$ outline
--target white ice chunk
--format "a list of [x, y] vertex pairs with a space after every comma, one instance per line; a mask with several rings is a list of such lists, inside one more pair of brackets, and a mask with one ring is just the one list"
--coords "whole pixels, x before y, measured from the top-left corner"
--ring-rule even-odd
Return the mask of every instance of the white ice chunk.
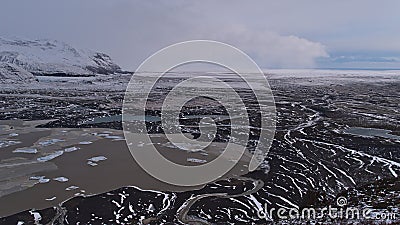
[[63, 150], [66, 152], [71, 152], [76, 151], [80, 149], [79, 147], [70, 147]]
[[70, 186], [65, 189], [67, 191], [75, 190], [79, 188], [80, 187], [76, 186], [72, 185], [74, 186]]
[[29, 180], [38, 180], [39, 183], [46, 183], [50, 182], [50, 179], [49, 179], [44, 176], [34, 176], [29, 178], [31, 179]]
[[95, 157], [89, 158], [87, 164], [91, 166], [97, 166], [98, 164], [98, 162], [103, 161], [108, 159], [104, 156], [97, 156]]
[[106, 160], [108, 159], [104, 156], [95, 156], [97, 157], [93, 157], [89, 159], [88, 160], [88, 161], [97, 162]]
[[123, 137], [119, 136], [105, 136], [105, 138], [110, 139], [123, 139]]
[[63, 151], [57, 151], [49, 155], [38, 158], [37, 161], [44, 162], [50, 161], [51, 160], [62, 155], [65, 152]]
[[0, 148], [8, 147], [12, 145], [18, 144], [22, 143], [20, 141], [6, 140], [2, 141], [4, 140], [0, 140]]
[[59, 142], [63, 142], [65, 140], [57, 139], [52, 139], [48, 140], [39, 142], [39, 145], [43, 146], [47, 146], [52, 145]]
[[13, 153], [26, 153], [31, 154], [35, 154], [39, 151], [35, 148], [19, 148], [15, 150], [14, 149]]
[[205, 163], [208, 161], [205, 160], [193, 158], [187, 158], [188, 163], [189, 162], [200, 163]]
[[60, 182], [67, 182], [69, 179], [65, 177], [58, 177], [53, 179], [53, 180]]
[[97, 166], [98, 164], [91, 161], [88, 161], [87, 164], [91, 166]]

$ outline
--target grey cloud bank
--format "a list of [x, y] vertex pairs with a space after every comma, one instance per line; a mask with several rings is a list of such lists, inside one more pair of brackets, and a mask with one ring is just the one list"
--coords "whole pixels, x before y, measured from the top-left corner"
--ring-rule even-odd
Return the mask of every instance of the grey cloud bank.
[[180, 0], [166, 1], [140, 1], [120, 0], [110, 1], [102, 0], [80, 1], [76, 0], [64, 1], [39, 0], [35, 1], [19, 0], [6, 0], [1, 2], [0, 13], [0, 35], [8, 37], [16, 36], [30, 39], [49, 38], [64, 41], [77, 47], [102, 51], [112, 56], [123, 68], [133, 70], [145, 59], [156, 51], [173, 43], [194, 39], [211, 39], [234, 45], [249, 54], [262, 68], [308, 68], [312, 67], [349, 68], [400, 68], [400, 30], [398, 26], [400, 19], [396, 10], [400, 8], [400, 1], [364, 1], [360, 0], [342, 1], [251, 1], [247, 2], [237, 1], [210, 1], [192, 2]]

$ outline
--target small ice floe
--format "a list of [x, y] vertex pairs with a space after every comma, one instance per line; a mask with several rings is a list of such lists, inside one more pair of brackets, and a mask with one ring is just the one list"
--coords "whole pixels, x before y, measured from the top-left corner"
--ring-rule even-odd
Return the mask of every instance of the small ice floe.
[[62, 151], [57, 151], [53, 153], [46, 156], [42, 156], [44, 157], [37, 158], [37, 161], [42, 162], [46, 162], [51, 160], [62, 155], [65, 152], [61, 150]]
[[54, 196], [50, 198], [47, 198], [44, 200], [48, 201], [52, 201], [56, 199], [58, 197]]
[[80, 149], [79, 147], [70, 147], [65, 149], [64, 148], [64, 152], [71, 152], [76, 151]]
[[90, 141], [83, 141], [78, 143], [81, 145], [88, 145], [94, 143]]
[[93, 157], [87, 160], [95, 162], [103, 161], [107, 159], [105, 156], [95, 156], [97, 157]]
[[65, 189], [67, 191], [69, 191], [79, 189], [79, 187], [77, 186], [72, 185], [74, 186], [70, 186]]
[[113, 135], [109, 135], [112, 133], [100, 133], [102, 134], [97, 134], [97, 136], [106, 138], [107, 139], [112, 139], [114, 141], [121, 141], [125, 140], [125, 138], [121, 136]]
[[46, 183], [50, 182], [50, 179], [49, 179], [44, 176], [34, 176], [30, 177], [30, 180], [36, 180], [40, 183]]
[[91, 161], [88, 161], [87, 164], [91, 166], [97, 166], [98, 164]]
[[9, 141], [4, 141], [0, 140], [0, 148], [4, 147], [8, 147], [8, 144], [7, 146], [8, 142]]
[[56, 177], [58, 178], [53, 178], [53, 180], [60, 182], [67, 182], [69, 179], [65, 177]]
[[25, 223], [23, 221], [19, 221], [18, 220], [17, 225], [23, 225]]
[[35, 154], [39, 151], [35, 148], [19, 148], [15, 150], [14, 149], [13, 153], [24, 153], [31, 154]]
[[97, 157], [93, 157], [89, 159], [88, 160], [87, 164], [91, 166], [97, 166], [98, 164], [98, 162], [107, 160], [108, 159], [104, 156], [95, 156]]
[[55, 144], [59, 142], [63, 142], [65, 140], [57, 139], [49, 139], [51, 140], [42, 141], [38, 143], [39, 145], [44, 146], [49, 146]]
[[193, 158], [187, 158], [188, 163], [189, 162], [198, 163], [205, 163], [208, 161], [205, 160]]
[[17, 133], [12, 133], [8, 135], [11, 137], [15, 137], [20, 135]]
[[123, 137], [119, 136], [105, 136], [105, 138], [110, 139], [123, 139]]
[[46, 183], [50, 182], [50, 179], [46, 178], [42, 178], [44, 179], [39, 179], [39, 183]]

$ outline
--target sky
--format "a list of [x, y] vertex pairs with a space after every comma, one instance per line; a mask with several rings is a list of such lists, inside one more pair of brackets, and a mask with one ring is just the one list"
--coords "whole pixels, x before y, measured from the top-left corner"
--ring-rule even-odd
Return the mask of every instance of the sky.
[[400, 1], [396, 0], [371, 1], [367, 0], [278, 0], [243, 1], [227, 0], [216, 1], [154, 0], [150, 1], [122, 0], [70, 0], [66, 1], [56, 0], [2, 0], [0, 10], [0, 36], [8, 38], [16, 37], [30, 39], [54, 39], [66, 42], [77, 48], [88, 49], [107, 53], [124, 69], [133, 70], [148, 57], [162, 48], [178, 42], [197, 39], [215, 40], [230, 44], [250, 55], [261, 68], [357, 68], [361, 69], [380, 68], [400, 68]]

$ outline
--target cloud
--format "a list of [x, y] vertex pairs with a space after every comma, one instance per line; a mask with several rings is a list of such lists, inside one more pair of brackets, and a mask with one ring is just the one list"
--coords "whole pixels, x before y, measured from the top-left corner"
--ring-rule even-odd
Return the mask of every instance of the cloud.
[[305, 68], [316, 67], [316, 59], [323, 57], [329, 57], [325, 46], [320, 43], [312, 41], [292, 35], [284, 36], [277, 33], [269, 31], [251, 30], [241, 27], [231, 28], [222, 30], [214, 35], [218, 41], [225, 41], [236, 46], [251, 56], [262, 68]]
[[31, 38], [49, 38], [62, 40], [80, 48], [86, 48], [102, 51], [110, 55], [125, 69], [134, 69], [151, 54], [162, 48], [175, 43], [195, 39], [211, 39], [226, 42], [235, 46], [252, 56], [261, 67], [283, 67], [287, 68], [320, 66], [321, 59], [330, 55], [340, 55], [344, 52], [348, 53], [359, 51], [372, 52], [400, 51], [400, 37], [398, 9], [400, 5], [400, 1], [388, 0], [383, 3], [379, 1], [352, 0], [346, 1], [319, 1], [307, 0], [301, 1], [283, 0], [279, 1], [267, 0], [256, 0], [248, 2], [231, 0], [227, 1], [195, 1], [173, 0], [167, 2], [158, 0], [150, 1], [124, 0], [89, 0], [85, 1], [77, 0], [62, 1], [46, 0], [6, 0], [0, 9], [0, 28], [3, 35]]

